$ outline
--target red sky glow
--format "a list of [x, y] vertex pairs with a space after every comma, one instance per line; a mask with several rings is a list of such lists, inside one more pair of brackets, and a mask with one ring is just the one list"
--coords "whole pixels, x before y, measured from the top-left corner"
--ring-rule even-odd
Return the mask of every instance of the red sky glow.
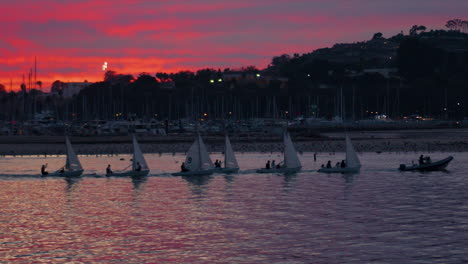
[[275, 0], [239, 1], [202, 0], [190, 1], [174, 0], [170, 1], [154, 0], [16, 0], [2, 2], [0, 21], [3, 29], [0, 35], [0, 81], [9, 91], [11, 82], [14, 90], [18, 90], [23, 75], [27, 78], [36, 57], [38, 69], [37, 80], [44, 82], [43, 89], [48, 92], [51, 83], [56, 80], [67, 81], [99, 81], [103, 78], [102, 64], [107, 60], [110, 70], [137, 75], [142, 72], [153, 74], [157, 72], [175, 72], [181, 70], [195, 70], [207, 67], [214, 68], [235, 68], [252, 65], [262, 68], [266, 67], [273, 57], [286, 53], [307, 53], [319, 48], [328, 47], [336, 43], [360, 41], [370, 39], [374, 33], [381, 32], [388, 37], [403, 31], [407, 33], [412, 24], [424, 25], [430, 29], [442, 29], [448, 19], [459, 18], [464, 19], [468, 10], [468, 1], [450, 0], [392, 0]]

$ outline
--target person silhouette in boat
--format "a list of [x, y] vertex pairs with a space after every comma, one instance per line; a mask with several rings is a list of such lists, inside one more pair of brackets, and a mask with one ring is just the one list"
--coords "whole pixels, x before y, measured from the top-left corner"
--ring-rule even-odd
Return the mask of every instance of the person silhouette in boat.
[[271, 168], [276, 168], [275, 161], [276, 160], [272, 160], [271, 164]]
[[41, 175], [47, 175], [48, 173], [46, 170], [48, 164], [46, 163], [47, 164], [43, 164], [41, 167]]
[[181, 171], [183, 172], [185, 172], [190, 171], [186, 168], [185, 163], [184, 161], [181, 166]]
[[266, 169], [270, 169], [271, 168], [270, 164], [270, 160], [268, 160], [265, 167]]
[[346, 165], [345, 160], [342, 160], [340, 165], [342, 169], [343, 168], [346, 168]]
[[135, 171], [141, 171], [141, 166], [139, 162], [137, 162], [136, 165]]
[[283, 165], [280, 161], [280, 163], [276, 165], [276, 169], [280, 169], [284, 166], [281, 165]]
[[430, 156], [427, 156], [423, 159], [425, 159], [425, 163], [427, 164], [431, 164], [432, 162]]
[[332, 168], [331, 164], [331, 160], [329, 160], [326, 165], [326, 168]]
[[109, 163], [106, 169], [106, 174], [112, 174], [113, 173], [111, 167], [111, 166]]
[[425, 160], [424, 155], [420, 155], [419, 159], [419, 163], [420, 165], [424, 165], [425, 164]]
[[64, 173], [65, 171], [65, 167], [62, 167], [59, 171], [59, 173]]

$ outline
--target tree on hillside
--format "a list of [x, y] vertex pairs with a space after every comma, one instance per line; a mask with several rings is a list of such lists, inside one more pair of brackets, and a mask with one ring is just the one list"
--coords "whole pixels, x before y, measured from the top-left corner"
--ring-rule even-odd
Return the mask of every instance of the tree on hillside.
[[290, 57], [288, 54], [284, 54], [280, 56], [277, 56], [273, 57], [271, 64], [274, 67], [281, 66], [281, 65], [286, 63], [290, 61], [291, 58]]
[[2, 93], [6, 92], [5, 86], [2, 84], [0, 84], [0, 93]]
[[468, 33], [468, 21], [463, 21], [462, 24], [463, 32]]
[[166, 82], [170, 80], [169, 74], [163, 72], [159, 72], [155, 74], [155, 76], [158, 80], [159, 78], [159, 81], [164, 82]]
[[65, 85], [66, 84], [60, 81], [61, 80], [57, 80], [52, 83], [50, 92], [52, 93], [56, 93], [60, 95], [62, 95], [63, 89]]
[[414, 36], [422, 32], [424, 32], [427, 28], [425, 26], [421, 25], [415, 25], [410, 29], [409, 34], [410, 36]]
[[459, 19], [448, 20], [445, 26], [450, 30], [460, 31], [464, 32], [468, 32], [468, 21], [466, 21]]
[[383, 34], [380, 32], [376, 33], [375, 33], [372, 38], [372, 40], [374, 40], [379, 39], [383, 37]]

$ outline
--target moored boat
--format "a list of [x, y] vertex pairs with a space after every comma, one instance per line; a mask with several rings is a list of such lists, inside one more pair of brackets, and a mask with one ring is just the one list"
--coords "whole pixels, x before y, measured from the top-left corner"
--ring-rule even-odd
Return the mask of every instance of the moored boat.
[[407, 166], [404, 164], [400, 164], [399, 170], [402, 171], [440, 171], [445, 170], [449, 163], [453, 160], [453, 156], [450, 156], [446, 158], [445, 159], [434, 162], [423, 164], [419, 164], [415, 165]]

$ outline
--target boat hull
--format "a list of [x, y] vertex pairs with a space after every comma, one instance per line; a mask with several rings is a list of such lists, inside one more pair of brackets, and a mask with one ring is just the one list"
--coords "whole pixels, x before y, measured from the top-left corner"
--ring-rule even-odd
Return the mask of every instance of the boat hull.
[[106, 174], [107, 177], [144, 177], [148, 175], [149, 174], [149, 170], [146, 170], [142, 171], [129, 171], [118, 173], [116, 173]]
[[318, 172], [325, 173], [357, 173], [360, 171], [360, 167], [357, 167], [353, 168], [322, 168], [318, 170]]
[[50, 173], [46, 175], [43, 175], [43, 177], [80, 177], [82, 175], [83, 171], [84, 170], [79, 170], [75, 171], [66, 171], [62, 173], [58, 172]]
[[196, 171], [192, 171], [182, 172], [172, 173], [172, 176], [200, 176], [209, 175], [213, 174], [214, 170], [215, 169], [211, 169], [209, 170]]
[[268, 173], [286, 173], [284, 174], [291, 173], [296, 173], [300, 171], [301, 169], [301, 167], [297, 167], [299, 168], [276, 168], [268, 169], [264, 168], [256, 170], [257, 173], [265, 174]]
[[406, 167], [404, 164], [400, 165], [399, 171], [441, 171], [446, 169], [446, 168], [453, 159], [453, 158], [454, 157], [450, 156], [440, 161], [433, 162], [429, 164], [417, 165]]
[[239, 170], [239, 168], [216, 168], [214, 172], [217, 173], [222, 173], [226, 174], [233, 173], [237, 173]]

